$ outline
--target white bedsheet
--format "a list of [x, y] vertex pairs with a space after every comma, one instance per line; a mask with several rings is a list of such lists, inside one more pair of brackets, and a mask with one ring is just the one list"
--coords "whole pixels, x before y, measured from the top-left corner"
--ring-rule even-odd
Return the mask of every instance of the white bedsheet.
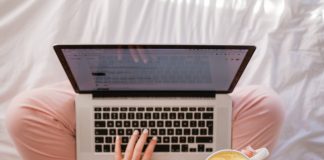
[[85, 1], [77, 0], [73, 1], [1, 0], [0, 5], [0, 144], [0, 160], [20, 160], [4, 128], [4, 114], [11, 99], [22, 91], [67, 79], [59, 62], [52, 49], [53, 44], [74, 43], [151, 43], [161, 43], [232, 44], [248, 44], [257, 46], [257, 51], [238, 85], [261, 84], [272, 87], [280, 94], [284, 101], [287, 115], [283, 130], [276, 149], [272, 155], [272, 159], [281, 160], [291, 159], [310, 160], [324, 159], [324, 16], [324, 3], [320, 0], [197, 0], [139, 0]]

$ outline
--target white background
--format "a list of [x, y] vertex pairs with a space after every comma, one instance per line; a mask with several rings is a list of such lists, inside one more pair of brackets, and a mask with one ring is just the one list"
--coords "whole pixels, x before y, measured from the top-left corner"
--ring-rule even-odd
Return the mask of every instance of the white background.
[[261, 84], [273, 87], [280, 95], [284, 101], [286, 110], [286, 119], [281, 137], [275, 151], [272, 155], [273, 159], [280, 160], [292, 159], [299, 160], [311, 160], [324, 159], [324, 32], [324, 2], [320, 0], [162, 0], [112, 0], [102, 1], [98, 0], [88, 1], [75, 0], [71, 1], [55, 0], [0, 0], [0, 144], [0, 160], [18, 160], [19, 158], [4, 128], [4, 120], [5, 112], [10, 101], [13, 97], [22, 91], [67, 79], [59, 62], [52, 48], [53, 44], [78, 43], [99, 43], [103, 44], [118, 43], [157, 43], [178, 44], [182, 43], [209, 44], [248, 44], [257, 46], [257, 51], [242, 78], [239, 85]]

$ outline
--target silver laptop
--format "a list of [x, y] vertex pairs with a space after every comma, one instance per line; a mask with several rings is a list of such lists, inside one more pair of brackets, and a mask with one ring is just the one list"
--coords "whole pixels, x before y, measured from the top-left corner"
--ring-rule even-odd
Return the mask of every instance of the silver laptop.
[[232, 102], [228, 94], [232, 92], [255, 50], [255, 46], [230, 46], [208, 45], [145, 45], [133, 44], [131, 45], [55, 45], [54, 48], [77, 95], [76, 100], [76, 144], [78, 160], [105, 160], [114, 158], [115, 139], [116, 135], [120, 135], [122, 139], [122, 149], [125, 150], [130, 136], [135, 129], [141, 131], [146, 128], [150, 131], [148, 141], [154, 136], [158, 136], [158, 142], [153, 156], [153, 160], [203, 160], [214, 151], [231, 148], [231, 140]]

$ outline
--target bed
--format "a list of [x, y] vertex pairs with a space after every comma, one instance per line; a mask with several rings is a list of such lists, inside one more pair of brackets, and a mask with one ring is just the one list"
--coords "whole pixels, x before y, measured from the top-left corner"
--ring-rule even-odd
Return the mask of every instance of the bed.
[[19, 160], [20, 158], [11, 141], [4, 126], [5, 112], [12, 98], [20, 92], [67, 79], [59, 62], [52, 48], [53, 45], [66, 43], [71, 44], [77, 43], [94, 44], [120, 43], [207, 44], [243, 44], [256, 45], [257, 49], [248, 67], [238, 85], [260, 84], [274, 88], [284, 100], [286, 118], [278, 144], [270, 159], [283, 160], [289, 159], [312, 160], [324, 159], [324, 3], [320, 0], [181, 0], [152, 0], [80, 1], [38, 1], [2, 0], [0, 4], [0, 83], [0, 160]]

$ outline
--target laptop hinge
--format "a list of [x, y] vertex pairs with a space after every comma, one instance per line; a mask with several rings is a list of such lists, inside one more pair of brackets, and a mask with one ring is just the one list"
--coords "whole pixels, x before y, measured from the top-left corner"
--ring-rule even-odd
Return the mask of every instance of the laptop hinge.
[[197, 91], [191, 91], [193, 92], [185, 91], [110, 91], [108, 92], [94, 92], [93, 95], [94, 98], [107, 97], [198, 97], [211, 98], [215, 98], [215, 92]]

